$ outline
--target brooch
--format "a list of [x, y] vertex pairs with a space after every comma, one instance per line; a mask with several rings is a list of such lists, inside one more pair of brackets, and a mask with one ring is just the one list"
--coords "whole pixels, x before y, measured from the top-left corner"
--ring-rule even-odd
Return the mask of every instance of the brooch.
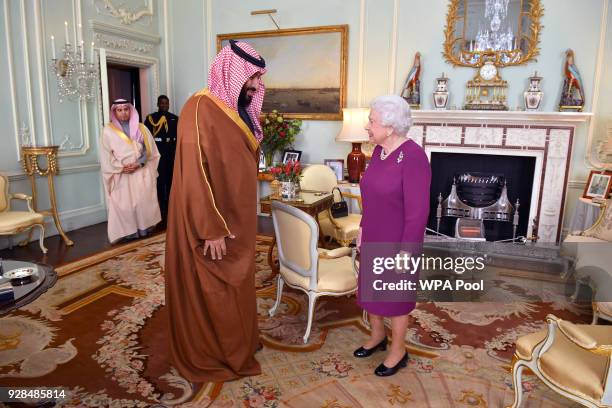
[[400, 153], [397, 159], [397, 163], [400, 163], [403, 159], [404, 156], [403, 151], [400, 151]]

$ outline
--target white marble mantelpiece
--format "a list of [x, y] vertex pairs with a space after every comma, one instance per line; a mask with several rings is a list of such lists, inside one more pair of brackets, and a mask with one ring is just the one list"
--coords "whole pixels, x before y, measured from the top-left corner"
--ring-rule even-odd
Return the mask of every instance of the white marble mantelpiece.
[[543, 242], [558, 242], [560, 234], [568, 176], [573, 137], [577, 126], [591, 119], [593, 113], [567, 112], [480, 111], [447, 110], [443, 111], [429, 110], [413, 110], [414, 125], [410, 129], [409, 136], [423, 147], [430, 158], [432, 152], [518, 156], [530, 156], [536, 159], [530, 208], [521, 208], [521, 217], [528, 216], [529, 222], [528, 236], [532, 235], [532, 221], [537, 218], [538, 235]]
[[590, 112], [550, 112], [528, 111], [484, 111], [462, 110], [412, 110], [412, 116], [415, 122], [443, 121], [449, 123], [453, 122], [470, 123], [489, 123], [524, 124], [528, 125], [533, 124], [572, 124], [576, 125], [588, 121], [594, 114]]

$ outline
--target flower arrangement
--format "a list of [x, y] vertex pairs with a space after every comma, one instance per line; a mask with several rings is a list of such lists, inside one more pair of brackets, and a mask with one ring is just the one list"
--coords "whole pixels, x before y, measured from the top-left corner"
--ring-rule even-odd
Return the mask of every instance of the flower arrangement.
[[286, 149], [294, 144], [296, 135], [300, 132], [302, 124], [302, 120], [287, 120], [276, 109], [265, 115], [261, 120], [263, 134], [263, 138], [261, 142], [261, 147], [264, 153], [265, 160], [268, 167], [272, 165], [272, 159], [275, 152]]
[[[287, 200], [293, 200], [297, 198], [298, 185], [301, 177], [302, 169], [301, 165], [299, 161], [289, 161], [289, 162], [275, 166], [270, 171], [277, 181], [280, 182], [280, 198]], [[272, 194], [278, 196], [279, 191], [277, 191]]]
[[284, 182], [292, 182], [296, 183], [300, 181], [302, 170], [301, 165], [299, 161], [289, 161], [284, 164], [280, 164], [276, 166], [271, 168], [270, 171], [275, 178], [279, 181]]

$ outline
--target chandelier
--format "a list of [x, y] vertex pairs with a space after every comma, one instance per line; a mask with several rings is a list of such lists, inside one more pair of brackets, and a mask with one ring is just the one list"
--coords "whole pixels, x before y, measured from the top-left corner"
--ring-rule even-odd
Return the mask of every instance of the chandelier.
[[509, 0], [486, 0], [484, 16], [488, 26], [486, 29], [479, 29], [475, 39], [475, 50], [480, 51], [491, 50], [495, 51], [504, 50], [512, 50], [516, 48], [516, 40], [511, 27], [506, 30], [501, 30], [502, 26], [508, 15], [508, 10]]
[[[491, 28], [493, 31], [497, 31], [502, 20], [506, 18], [509, 4], [509, 0], [486, 0], [485, 7], [485, 17], [491, 19]], [[493, 27], [497, 27], [497, 30]]]
[[86, 61], [84, 43], [81, 39], [80, 43], [73, 48], [68, 35], [68, 23], [65, 21], [65, 43], [63, 47], [63, 58], [57, 59], [56, 54], [55, 41], [55, 37], [51, 36], [52, 59], [50, 65], [50, 69], [55, 75], [57, 80], [60, 102], [66, 97], [72, 100], [92, 100], [96, 94], [96, 87], [98, 83], [98, 69], [95, 58], [94, 45], [92, 41], [90, 52], [89, 61]]

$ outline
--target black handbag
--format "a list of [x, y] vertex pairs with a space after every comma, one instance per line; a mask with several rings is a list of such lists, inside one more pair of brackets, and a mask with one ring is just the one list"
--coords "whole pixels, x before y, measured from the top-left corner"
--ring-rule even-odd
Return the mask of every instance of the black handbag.
[[341, 198], [341, 201], [337, 202], [333, 202], [330, 209], [332, 217], [335, 218], [339, 218], [348, 216], [348, 206], [346, 201], [342, 198], [342, 194], [339, 188], [335, 187], [332, 191], [332, 196], [337, 189], [339, 193]]

